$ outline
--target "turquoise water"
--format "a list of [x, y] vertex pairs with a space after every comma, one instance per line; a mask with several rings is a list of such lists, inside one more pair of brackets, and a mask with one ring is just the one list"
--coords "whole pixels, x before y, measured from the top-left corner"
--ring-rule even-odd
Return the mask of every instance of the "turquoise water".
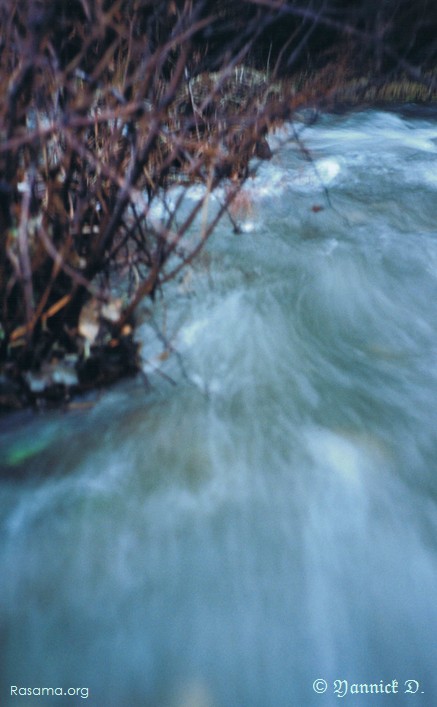
[[[243, 231], [237, 236], [225, 218], [200, 261], [179, 282], [172, 284], [139, 329], [149, 389], [141, 379], [124, 383], [103, 395], [89, 411], [10, 418], [1, 431], [3, 481], [0, 486], [0, 555], [1, 705], [74, 704], [188, 707], [322, 706], [367, 704], [433, 705], [437, 698], [436, 592], [437, 588], [437, 362], [437, 171], [437, 124], [432, 117], [370, 111], [349, 116], [324, 116], [312, 126], [295, 125], [312, 159], [301, 152], [290, 127], [271, 139], [277, 154], [247, 184], [233, 215]], [[9, 686], [88, 687], [89, 697], [15, 697]], [[326, 679], [327, 691], [317, 694], [312, 684]]]

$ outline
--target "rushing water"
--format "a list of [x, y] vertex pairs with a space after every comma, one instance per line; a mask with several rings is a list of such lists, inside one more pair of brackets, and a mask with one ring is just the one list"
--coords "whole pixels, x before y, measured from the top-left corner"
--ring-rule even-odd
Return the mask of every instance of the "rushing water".
[[[156, 305], [155, 322], [178, 353], [162, 357], [150, 318], [142, 326], [144, 365], [153, 386], [149, 391], [139, 379], [116, 387], [87, 412], [8, 419], [1, 431], [3, 481], [0, 486], [0, 561], [1, 705], [86, 704], [85, 697], [11, 697], [10, 686], [89, 688], [88, 703], [100, 707], [328, 707], [340, 703], [432, 706], [437, 700], [437, 313], [437, 121], [432, 117], [371, 111], [346, 117], [330, 116], [297, 128], [312, 160], [292, 141], [285, 144], [247, 187], [235, 213], [244, 233], [237, 236], [224, 220], [200, 263]], [[318, 694], [312, 689], [315, 679], [327, 680], [327, 692]], [[353, 694], [373, 683], [373, 694]]]

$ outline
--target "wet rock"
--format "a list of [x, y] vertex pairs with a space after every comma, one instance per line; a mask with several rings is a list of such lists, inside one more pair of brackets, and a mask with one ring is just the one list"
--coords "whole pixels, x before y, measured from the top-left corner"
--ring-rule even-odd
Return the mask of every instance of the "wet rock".
[[0, 413], [4, 412], [8, 412], [21, 409], [24, 405], [23, 392], [20, 386], [10, 379], [3, 375], [0, 375]]

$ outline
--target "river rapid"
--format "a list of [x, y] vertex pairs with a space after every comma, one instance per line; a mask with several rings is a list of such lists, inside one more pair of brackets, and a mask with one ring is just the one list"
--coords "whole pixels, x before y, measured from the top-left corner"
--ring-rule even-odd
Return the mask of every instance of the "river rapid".
[[[149, 388], [141, 378], [122, 383], [103, 395], [89, 410], [45, 415], [17, 414], [1, 421], [0, 544], [0, 705], [92, 705], [96, 707], [330, 707], [334, 705], [432, 705], [437, 703], [437, 122], [436, 113], [372, 111], [342, 116], [323, 116], [311, 124], [298, 122], [271, 138], [275, 154], [246, 185], [232, 213], [242, 232], [237, 236], [226, 216], [198, 262], [155, 303], [152, 319], [145, 310], [139, 332]], [[10, 687], [88, 688], [89, 696], [16, 696]]]

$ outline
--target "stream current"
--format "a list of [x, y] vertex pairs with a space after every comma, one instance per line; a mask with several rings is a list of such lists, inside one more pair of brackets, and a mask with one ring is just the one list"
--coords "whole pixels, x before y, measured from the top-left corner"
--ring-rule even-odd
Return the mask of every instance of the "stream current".
[[[367, 111], [346, 116], [323, 116], [312, 125], [296, 124], [271, 139], [275, 154], [246, 185], [233, 211], [243, 233], [236, 235], [225, 217], [196, 265], [156, 303], [153, 322], [145, 315], [139, 333], [150, 390], [141, 379], [124, 382], [102, 395], [90, 411], [15, 415], [2, 421], [0, 431], [0, 705], [92, 705], [96, 707], [330, 707], [339, 703], [430, 707], [437, 702], [437, 125], [436, 113]], [[88, 687], [89, 697], [18, 697], [9, 687]], [[160, 356], [158, 328], [177, 353]], [[292, 139], [297, 130], [307, 153]]]

